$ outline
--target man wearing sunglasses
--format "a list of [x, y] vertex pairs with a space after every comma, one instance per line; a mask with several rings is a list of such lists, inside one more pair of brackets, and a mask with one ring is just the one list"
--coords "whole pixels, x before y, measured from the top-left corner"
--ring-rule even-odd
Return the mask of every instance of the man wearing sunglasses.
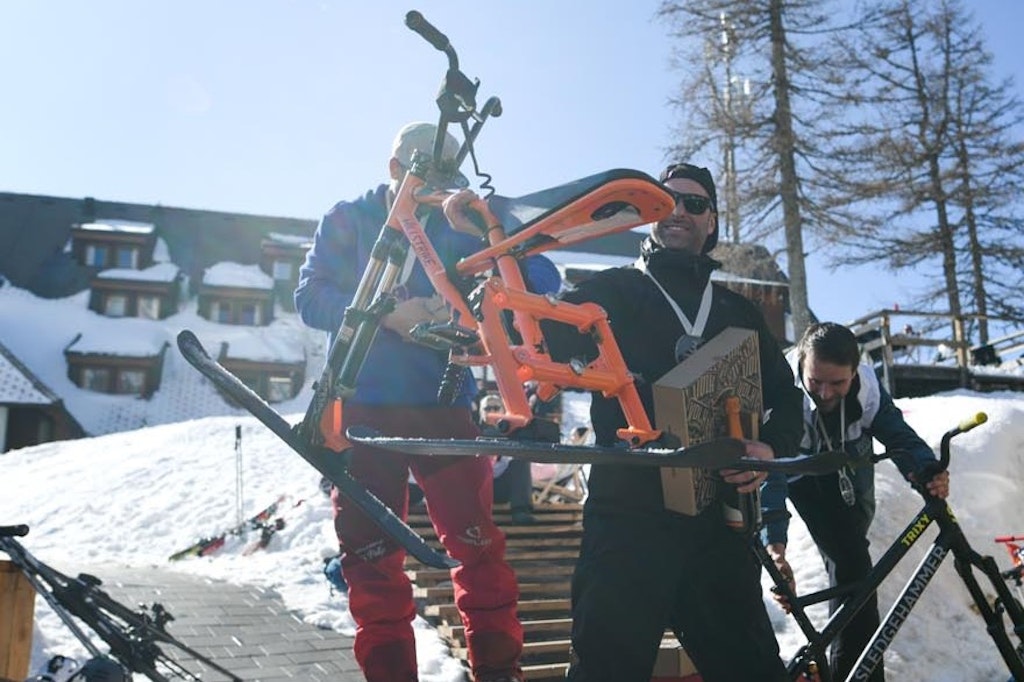
[[[659, 469], [597, 464], [592, 466], [584, 514], [584, 536], [572, 583], [572, 643], [574, 658], [567, 677], [578, 682], [637, 682], [650, 679], [664, 631], [671, 628], [684, 645], [705, 682], [774, 682], [788, 679], [762, 597], [759, 566], [748, 546], [749, 539], [726, 526], [722, 504], [710, 504], [691, 517], [665, 507]], [[709, 280], [719, 264], [708, 255], [718, 241], [716, 191], [708, 169], [681, 162], [665, 169], [659, 179], [677, 202], [672, 214], [654, 226], [634, 265], [602, 271], [561, 296], [572, 303], [594, 302], [603, 307], [650, 418], [654, 418], [652, 386], [696, 348], [730, 326], [758, 331], [764, 407], [772, 416], [760, 427], [760, 441], [747, 441], [747, 455], [765, 459], [795, 455], [801, 435], [801, 397], [788, 364], [759, 311], [750, 301]], [[597, 355], [591, 339], [566, 326], [552, 323], [543, 328], [553, 358], [563, 362], [575, 357], [590, 363]], [[617, 401], [596, 393], [592, 395], [591, 418], [598, 445], [616, 444], [616, 430], [627, 425]], [[765, 475], [749, 472], [721, 471], [718, 487], [733, 486], [740, 494], [756, 491]]]

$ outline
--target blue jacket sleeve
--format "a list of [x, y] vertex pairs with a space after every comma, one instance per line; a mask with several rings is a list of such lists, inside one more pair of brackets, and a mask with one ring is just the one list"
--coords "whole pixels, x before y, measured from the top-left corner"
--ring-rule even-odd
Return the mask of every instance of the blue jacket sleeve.
[[561, 277], [557, 268], [550, 259], [542, 255], [536, 255], [524, 259], [521, 266], [528, 289], [533, 293], [542, 294], [557, 294], [561, 287]]
[[316, 230], [313, 244], [300, 271], [298, 284], [294, 296], [295, 306], [301, 320], [308, 326], [332, 333], [338, 330], [343, 319], [345, 308], [351, 304], [361, 272], [358, 261], [358, 236], [354, 226], [346, 218], [346, 213], [350, 210], [344, 202], [336, 206], [322, 218]]
[[935, 454], [925, 441], [906, 423], [901, 412], [895, 405], [890, 395], [880, 386], [880, 402], [879, 409], [870, 426], [871, 435], [883, 445], [887, 451], [904, 453], [891, 458], [905, 477], [927, 464], [936, 460]]

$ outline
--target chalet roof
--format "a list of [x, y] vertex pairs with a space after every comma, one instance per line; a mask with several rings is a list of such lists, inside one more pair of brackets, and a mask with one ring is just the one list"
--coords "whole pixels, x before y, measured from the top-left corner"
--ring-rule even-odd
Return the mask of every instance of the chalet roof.
[[225, 342], [227, 358], [256, 362], [297, 364], [305, 362], [306, 358], [303, 348], [292, 343], [290, 339], [274, 334], [265, 333], [263, 327], [254, 329], [247, 329], [246, 333], [237, 335]]
[[60, 398], [47, 387], [0, 342], [0, 405], [49, 405], [59, 402]]
[[80, 229], [86, 231], [115, 233], [136, 234], [145, 235], [152, 234], [155, 229], [155, 225], [151, 223], [147, 223], [118, 219], [101, 219], [94, 222], [81, 223], [76, 226]]
[[171, 341], [168, 332], [163, 326], [154, 324], [149, 320], [138, 318], [110, 318], [106, 327], [102, 331], [98, 328], [77, 335], [64, 350], [69, 353], [79, 355], [105, 355], [130, 358], [151, 358], [159, 355], [164, 346]]
[[158, 262], [174, 261], [192, 281], [199, 281], [204, 269], [217, 262], [230, 260], [245, 263], [259, 263], [261, 258], [261, 241], [269, 233], [299, 235], [307, 239], [313, 234], [317, 224], [316, 220], [233, 213], [111, 201], [89, 198], [72, 198], [0, 192], [0, 274], [17, 286], [47, 298], [60, 298], [88, 288], [95, 269], [77, 264], [65, 248], [73, 226], [92, 223], [154, 225], [159, 244], [153, 259]]
[[282, 246], [300, 249], [308, 249], [312, 247], [313, 243], [313, 239], [311, 235], [300, 235], [286, 234], [275, 232], [271, 232], [266, 235], [265, 240]]
[[180, 269], [172, 263], [158, 263], [150, 267], [142, 270], [129, 268], [113, 268], [102, 271], [96, 275], [97, 279], [114, 280], [125, 280], [143, 282], [159, 282], [166, 283], [173, 282], [179, 275]]
[[256, 265], [244, 265], [232, 262], [220, 262], [206, 269], [202, 281], [203, 285], [208, 286], [272, 290], [274, 286], [273, 278], [266, 274]]
[[[174, 337], [183, 327], [194, 330], [212, 356], [218, 353], [223, 342], [228, 344], [230, 355], [246, 353], [259, 361], [293, 364], [308, 354], [307, 373], [322, 368], [326, 334], [305, 327], [294, 313], [282, 313], [267, 328], [216, 324], [197, 315], [195, 300], [190, 301], [176, 314], [162, 320], [105, 317], [88, 309], [88, 291], [61, 299], [44, 299], [16, 286], [0, 286], [0, 341], [58, 397], [88, 435], [97, 435], [215, 415], [246, 415], [245, 411], [226, 402], [213, 385], [189, 365], [173, 345], [163, 353], [161, 387], [146, 401], [132, 395], [101, 394], [78, 387], [69, 378], [62, 350], [80, 334], [75, 350], [103, 354], [130, 355], [132, 344], [141, 345], [148, 356], [158, 354], [164, 341], [174, 342]], [[302, 414], [311, 398], [311, 390], [307, 385], [294, 399], [274, 405], [286, 415]], [[248, 343], [282, 355], [264, 358], [260, 352], [244, 351]], [[0, 373], [6, 377], [6, 366]]]

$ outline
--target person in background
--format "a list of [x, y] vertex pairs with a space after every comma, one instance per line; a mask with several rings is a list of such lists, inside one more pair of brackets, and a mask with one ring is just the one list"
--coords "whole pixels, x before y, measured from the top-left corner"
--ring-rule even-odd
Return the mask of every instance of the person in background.
[[[854, 584], [866, 576], [872, 567], [867, 534], [875, 512], [874, 468], [870, 463], [874, 438], [890, 451], [903, 453], [892, 458], [901, 472], [910, 480], [937, 461], [932, 450], [905, 421], [871, 367], [860, 362], [861, 352], [855, 335], [843, 325], [829, 322], [810, 325], [788, 357], [803, 395], [803, 437], [800, 451], [810, 454], [840, 449], [865, 461], [865, 466], [845, 468], [834, 474], [790, 478], [773, 474], [762, 490], [762, 507], [768, 511], [784, 511], [787, 495], [807, 527], [825, 563], [831, 587]], [[880, 624], [877, 597], [874, 593], [834, 642], [830, 656], [833, 679], [845, 679]], [[784, 514], [773, 514], [779, 518], [768, 522], [765, 535], [767, 550], [795, 593], [796, 586], [786, 554], [788, 520]], [[944, 471], [926, 479], [925, 488], [929, 494], [944, 500], [949, 492], [949, 473]], [[874, 682], [884, 681], [884, 669], [879, 665], [870, 679]], [[841, 601], [830, 601], [830, 612], [834, 612]], [[789, 608], [784, 599], [776, 597], [785, 610]]]
[[[762, 596], [759, 564], [747, 545], [750, 539], [726, 526], [721, 504], [709, 504], [693, 517], [666, 509], [659, 470], [595, 463], [591, 465], [580, 554], [572, 580], [572, 646], [574, 657], [566, 678], [578, 682], [649, 681], [664, 632], [670, 627], [685, 647], [705, 682], [782, 682], [788, 679]], [[746, 441], [746, 455], [762, 459], [796, 455], [801, 433], [800, 397], [787, 362], [761, 314], [749, 300], [711, 281], [711, 274], [720, 264], [708, 255], [718, 241], [715, 185], [708, 169], [681, 162], [665, 168], [660, 179], [677, 204], [670, 216], [654, 225], [634, 265], [606, 270], [562, 293], [562, 299], [572, 303], [597, 302], [605, 311], [628, 368], [638, 378], [637, 387], [648, 415], [654, 415], [652, 386], [697, 346], [732, 326], [758, 332], [764, 408], [771, 416], [761, 427], [758, 441]], [[597, 356], [592, 340], [572, 327], [555, 323], [542, 326], [553, 360], [564, 362], [573, 358], [588, 364]], [[618, 443], [616, 430], [627, 425], [618, 402], [597, 392], [592, 395], [591, 422], [599, 446]], [[756, 492], [764, 478], [763, 474], [725, 469], [716, 487], [730, 486], [740, 493]]]
[[[414, 457], [357, 445], [347, 451], [350, 474], [404, 519], [408, 512], [408, 476], [410, 471], [426, 497], [428, 513], [447, 552], [461, 564], [451, 571], [455, 602], [464, 625], [472, 675], [479, 682], [520, 682], [523, 633], [516, 615], [518, 591], [515, 575], [505, 559], [505, 538], [492, 520], [492, 471], [490, 457]], [[410, 250], [410, 258], [395, 286], [397, 306], [385, 315], [357, 379], [354, 394], [343, 403], [343, 426], [362, 424], [397, 437], [474, 439], [479, 433], [470, 405], [476, 383], [467, 367], [460, 392], [451, 405], [438, 405], [437, 390], [447, 363], [447, 353], [414, 343], [409, 331], [418, 323], [448, 319], [446, 306]], [[355, 657], [368, 682], [407, 682], [417, 680], [417, 664], [412, 622], [416, 614], [410, 582], [404, 571], [405, 552], [354, 506], [348, 506], [334, 489], [335, 528], [342, 552], [342, 569], [349, 588], [349, 607], [357, 626], [354, 647]], [[340, 201], [320, 220], [295, 293], [296, 308], [304, 324], [333, 334], [338, 330], [415, 150], [432, 152], [436, 127], [428, 123], [411, 123], [396, 135], [387, 167], [389, 180], [354, 201]], [[465, 190], [448, 196], [442, 209], [424, 209], [419, 218], [440, 259], [448, 266], [482, 247], [478, 237], [454, 231], [447, 216], [461, 217], [473, 195]], [[525, 278], [537, 291], [556, 290], [561, 282], [554, 264], [540, 256], [523, 260]], [[446, 132], [443, 151], [446, 161], [457, 155], [458, 142]], [[450, 187], [466, 187], [467, 181], [458, 172], [450, 176]]]
[[[536, 522], [533, 513], [531, 464], [528, 460], [502, 456], [498, 456], [494, 463], [494, 503], [509, 503], [512, 522], [517, 525], [530, 525]], [[481, 425], [488, 426], [487, 415], [502, 412], [504, 408], [501, 397], [495, 394], [487, 394], [481, 399], [479, 417]]]

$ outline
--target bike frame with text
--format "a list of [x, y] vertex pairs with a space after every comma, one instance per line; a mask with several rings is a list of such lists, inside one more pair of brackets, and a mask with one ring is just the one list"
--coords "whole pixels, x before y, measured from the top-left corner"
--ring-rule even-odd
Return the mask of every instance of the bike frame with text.
[[[788, 600], [792, 614], [808, 642], [798, 650], [787, 666], [792, 680], [815, 680], [833, 682], [827, 660], [827, 648], [932, 525], [937, 525], [939, 532], [913, 574], [894, 601], [846, 680], [851, 681], [868, 680], [876, 667], [882, 664], [884, 654], [945, 559], [952, 553], [955, 567], [1003, 660], [1014, 679], [1024, 680], [1024, 610], [1013, 597], [993, 558], [980, 554], [972, 548], [948, 503], [924, 493], [925, 504], [876, 563], [866, 578], [857, 584], [831, 588], [800, 596], [795, 595], [761, 543], [760, 538], [755, 536], [752, 547], [775, 584], [775, 590]], [[940, 458], [937, 471], [945, 470], [949, 463], [951, 438], [967, 431], [987, 420], [983, 412], [943, 434], [940, 446]], [[844, 600], [819, 631], [809, 620], [804, 608], [835, 598]], [[986, 596], [974, 571], [982, 574], [997, 595], [993, 604]], [[1011, 632], [1007, 632], [1004, 616], [1008, 617]], [[890, 455], [880, 455], [873, 459], [878, 461]], [[1016, 647], [1010, 636], [1017, 638]]]
[[[627, 446], [638, 447], [658, 440], [662, 434], [651, 425], [602, 309], [594, 304], [574, 305], [528, 291], [517, 262], [532, 255], [660, 220], [672, 213], [675, 201], [659, 182], [639, 171], [613, 170], [517, 199], [486, 196], [469, 204], [480, 217], [481, 248], [451, 268], [442, 263], [418, 216], [420, 206], [439, 207], [451, 192], [443, 188], [468, 155], [485, 189], [492, 190], [489, 177], [478, 169], [473, 145], [485, 121], [501, 114], [501, 103], [494, 96], [478, 108], [476, 101], [477, 86], [458, 69], [458, 59], [447, 38], [414, 11], [406, 16], [407, 25], [448, 56], [449, 66], [437, 101], [441, 111], [433, 150], [417, 150], [397, 193], [334, 341], [299, 431], [307, 441], [341, 451], [349, 446], [342, 431], [342, 403], [354, 390], [360, 370], [383, 317], [395, 307], [395, 293], [410, 247], [436, 291], [444, 298], [451, 316], [447, 322], [413, 330], [413, 337], [449, 353], [449, 371], [439, 387], [439, 403], [449, 401], [459, 390], [454, 378], [464, 376], [466, 367], [490, 365], [506, 411], [497, 422], [500, 431], [512, 437], [557, 439], [557, 435], [538, 431], [523, 384], [537, 381], [539, 398], [546, 401], [565, 388], [596, 391], [619, 400], [628, 425], [617, 433]], [[546, 319], [568, 324], [593, 338], [599, 354], [592, 362], [555, 363], [547, 352], [539, 324]], [[448, 161], [439, 156], [449, 125], [460, 125], [464, 140], [454, 160]]]

